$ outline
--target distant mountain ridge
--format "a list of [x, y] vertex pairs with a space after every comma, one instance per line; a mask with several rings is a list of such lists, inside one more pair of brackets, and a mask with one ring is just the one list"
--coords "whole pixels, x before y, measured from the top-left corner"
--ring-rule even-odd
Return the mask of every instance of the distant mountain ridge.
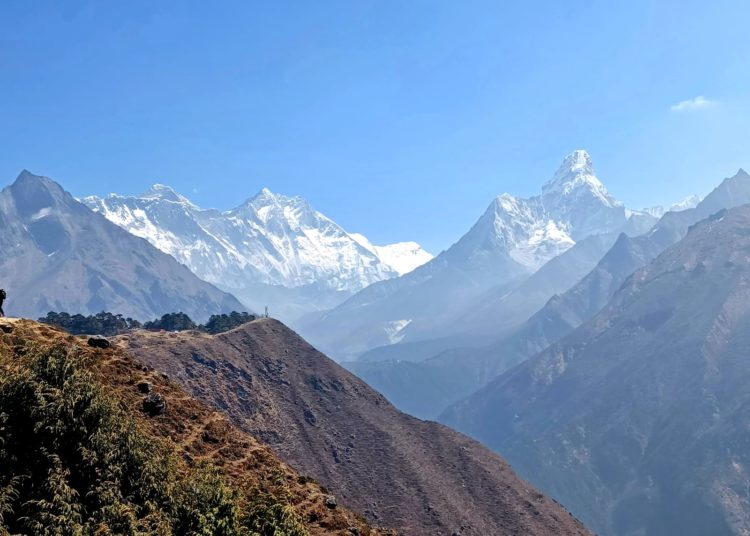
[[687, 208], [696, 198], [678, 204], [649, 230], [639, 227], [647, 218], [627, 226], [619, 238], [616, 233], [591, 235], [549, 262], [522, 283], [510, 290], [501, 287], [487, 293], [465, 314], [455, 319], [449, 329], [466, 332], [482, 325], [496, 334], [492, 340], [462, 338], [440, 349], [436, 346], [439, 341], [396, 345], [375, 349], [362, 355], [359, 360], [371, 362], [349, 362], [344, 365], [384, 394], [401, 409], [422, 418], [436, 419], [444, 409], [468, 396], [500, 374], [542, 350], [571, 331], [602, 308], [628, 275], [651, 260], [667, 247], [683, 237], [689, 226], [717, 211], [750, 201], [750, 178], [741, 169], [736, 175], [725, 180], [693, 208]]
[[0, 191], [0, 244], [3, 254], [0, 258], [0, 280], [8, 295], [5, 311], [15, 316], [40, 317], [52, 310], [91, 314], [105, 310], [148, 321], [167, 312], [183, 311], [200, 322], [212, 314], [246, 309], [237, 299], [198, 278], [187, 268], [141, 239], [128, 233], [77, 201], [59, 185], [52, 180], [23, 171], [13, 184]]
[[416, 244], [399, 244], [377, 248], [359, 235], [351, 235], [300, 197], [289, 197], [274, 193], [266, 188], [234, 209], [222, 212], [214, 209], [202, 209], [168, 186], [157, 184], [139, 197], [127, 197], [111, 194], [105, 198], [91, 196], [81, 200], [90, 208], [135, 235], [144, 238], [161, 250], [173, 256], [202, 278], [234, 293], [258, 311], [269, 304], [278, 316], [295, 317], [303, 312], [326, 308], [374, 282], [391, 278], [432, 257]]
[[[508, 458], [514, 468], [550, 494], [563, 501], [600, 535], [736, 535], [750, 532], [750, 417], [747, 385], [750, 375], [747, 349], [750, 342], [750, 204], [721, 210], [686, 228], [683, 237], [625, 279], [604, 308], [568, 334], [531, 359], [504, 374], [442, 415], [441, 421], [473, 435]], [[703, 203], [737, 203], [750, 178], [742, 171], [714, 191]], [[686, 219], [654, 230], [653, 237], [681, 230]]]
[[611, 196], [596, 176], [590, 156], [584, 150], [577, 150], [565, 157], [557, 171], [543, 186], [539, 195], [524, 200], [504, 193], [494, 199], [484, 213], [467, 233], [451, 247], [426, 264], [399, 278], [371, 285], [329, 312], [308, 317], [299, 327], [308, 338], [339, 358], [350, 358], [378, 346], [429, 339], [450, 333], [456, 320], [476, 307], [483, 294], [493, 288], [500, 294], [514, 287], [546, 263], [574, 246], [576, 242], [594, 234], [608, 234], [627, 231], [637, 234], [644, 232], [656, 221], [654, 217], [639, 211], [631, 211]]

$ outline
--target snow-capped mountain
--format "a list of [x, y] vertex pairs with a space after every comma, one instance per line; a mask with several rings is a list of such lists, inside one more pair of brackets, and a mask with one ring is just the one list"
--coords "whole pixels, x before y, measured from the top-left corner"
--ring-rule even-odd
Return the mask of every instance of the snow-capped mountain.
[[660, 218], [667, 212], [678, 212], [694, 208], [701, 202], [702, 198], [697, 195], [692, 195], [679, 202], [672, 204], [669, 208], [659, 205], [643, 209], [643, 212], [647, 213], [655, 217]]
[[276, 194], [265, 188], [236, 208], [224, 212], [200, 208], [168, 186], [157, 184], [138, 197], [127, 197], [111, 194], [107, 198], [87, 197], [81, 201], [131, 233], [144, 239], [189, 267], [199, 277], [233, 292], [255, 309], [260, 310], [269, 302], [288, 319], [297, 314], [330, 306], [372, 283], [400, 275], [408, 264], [415, 265], [429, 260], [429, 255], [417, 245], [394, 258], [393, 253], [404, 249], [400, 244], [376, 249], [373, 245], [365, 246], [334, 222], [316, 210], [305, 199]]
[[[590, 156], [584, 150], [577, 150], [566, 156], [557, 171], [543, 186], [539, 195], [524, 199], [506, 193], [496, 197], [475, 224], [458, 242], [429, 262], [400, 278], [371, 285], [326, 314], [306, 319], [300, 328], [307, 337], [332, 354], [346, 359], [380, 345], [418, 341], [451, 335], [451, 327], [481, 303], [482, 297], [490, 288], [501, 294], [528, 277], [549, 261], [574, 246], [576, 242], [594, 234], [608, 235], [621, 232], [639, 234], [648, 230], [657, 219], [640, 211], [630, 211], [612, 197], [596, 176]], [[570, 278], [575, 281], [575, 274], [585, 275], [590, 266], [579, 263], [569, 269], [575, 272]]]
[[411, 241], [401, 242], [383, 246], [377, 246], [372, 244], [364, 235], [357, 233], [350, 233], [350, 236], [361, 245], [379, 257], [383, 262], [394, 270], [400, 275], [408, 273], [432, 259], [433, 255], [426, 251], [418, 243]]
[[[596, 176], [590, 156], [583, 150], [576, 150], [567, 156], [551, 179], [543, 185], [541, 194], [527, 199], [517, 198], [507, 193], [500, 195], [491, 205], [470, 234], [478, 235], [475, 239], [482, 240], [488, 235], [499, 241], [507, 250], [510, 257], [526, 269], [533, 271], [569, 248], [579, 240], [593, 234], [604, 234], [622, 230], [632, 215], [645, 216], [639, 212], [627, 211], [622, 203], [613, 198]], [[640, 224], [644, 232], [656, 219], [647, 218], [647, 222]]]
[[210, 315], [246, 309], [236, 298], [203, 281], [175, 259], [96, 214], [75, 199], [58, 184], [48, 178], [23, 171], [13, 184], [0, 191], [0, 247], [4, 253], [0, 259], [0, 280], [11, 298], [8, 314], [35, 318], [52, 311], [92, 314], [105, 310], [144, 320], [150, 320], [169, 312], [183, 311], [197, 321], [205, 321]]

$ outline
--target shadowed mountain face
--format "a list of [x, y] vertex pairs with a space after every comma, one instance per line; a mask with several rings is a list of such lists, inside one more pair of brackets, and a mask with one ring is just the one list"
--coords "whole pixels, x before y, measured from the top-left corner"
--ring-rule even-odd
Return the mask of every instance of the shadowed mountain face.
[[187, 268], [141, 239], [133, 236], [87, 208], [50, 179], [33, 175], [24, 170], [10, 187], [3, 189], [0, 196], [0, 284], [8, 291], [7, 313], [16, 316], [39, 317], [52, 310], [89, 314], [106, 310], [141, 319], [150, 319], [168, 312], [182, 310], [198, 321], [212, 314], [245, 309], [234, 297], [197, 278]]
[[420, 421], [397, 411], [380, 395], [320, 353], [277, 320], [259, 320], [227, 333], [213, 337], [183, 333], [168, 339], [139, 331], [121, 341], [140, 359], [179, 382], [191, 394], [228, 414], [235, 423], [270, 446], [292, 465], [329, 488], [345, 504], [364, 513], [371, 522], [411, 535], [458, 534], [464, 535], [517, 534], [553, 535], [589, 533], [563, 509], [516, 477], [507, 464], [479, 444], [439, 424]]
[[534, 358], [505, 373], [470, 398], [452, 407], [440, 420], [481, 440], [504, 455], [521, 474], [567, 505], [593, 529], [603, 534], [688, 535], [748, 534], [750, 522], [750, 393], [747, 388], [750, 376], [750, 206], [746, 205], [714, 215], [692, 227], [686, 237], [629, 277], [601, 312]]

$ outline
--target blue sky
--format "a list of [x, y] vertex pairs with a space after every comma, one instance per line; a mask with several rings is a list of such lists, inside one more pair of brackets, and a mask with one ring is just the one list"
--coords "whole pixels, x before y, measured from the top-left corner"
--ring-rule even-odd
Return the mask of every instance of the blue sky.
[[154, 182], [169, 183], [201, 205], [228, 209], [265, 186], [282, 193], [303, 196], [350, 231], [364, 232], [376, 244], [415, 238], [435, 253], [456, 240], [500, 192], [532, 196], [568, 152], [579, 147], [590, 151], [600, 178], [615, 196], [634, 207], [676, 201], [692, 193], [704, 194], [740, 166], [750, 167], [750, 75], [749, 2], [639, 1], [624, 2], [355, 0], [308, 2], [30, 2], [11, 0], [0, 4], [0, 184], [10, 183], [23, 167], [56, 179], [74, 194], [138, 193]]

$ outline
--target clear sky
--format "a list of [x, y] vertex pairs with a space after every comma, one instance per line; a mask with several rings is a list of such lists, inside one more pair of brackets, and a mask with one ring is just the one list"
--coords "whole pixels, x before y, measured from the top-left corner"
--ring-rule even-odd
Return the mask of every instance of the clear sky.
[[499, 192], [532, 196], [570, 150], [583, 147], [591, 153], [600, 178], [615, 196], [633, 207], [677, 201], [692, 193], [704, 194], [739, 167], [750, 167], [750, 1], [568, 1], [386, 0], [235, 2], [108, 2], [8, 0], [0, 3], [0, 184], [10, 183], [22, 168], [57, 179], [73, 194], [138, 193], [155, 181], [170, 184], [204, 207], [231, 208], [263, 187], [290, 195], [301, 195], [348, 230], [362, 232], [377, 244], [414, 238], [436, 253], [459, 238]]

